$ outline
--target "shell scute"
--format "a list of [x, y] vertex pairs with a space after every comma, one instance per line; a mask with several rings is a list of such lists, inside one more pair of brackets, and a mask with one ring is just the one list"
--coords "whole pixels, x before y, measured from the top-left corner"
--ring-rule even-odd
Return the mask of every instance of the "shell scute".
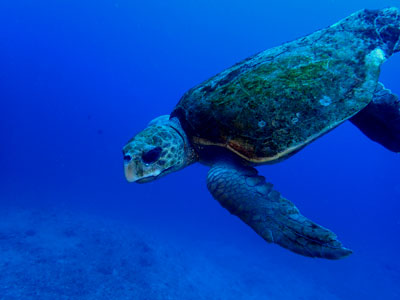
[[235, 65], [188, 91], [181, 99], [171, 116], [178, 116], [194, 145], [218, 145], [229, 149], [247, 160], [258, 163], [275, 162], [294, 153], [323, 134], [334, 128], [364, 108], [371, 100], [378, 81], [380, 64], [384, 61], [378, 55], [383, 52], [380, 47], [385, 48], [381, 41], [366, 33], [375, 25], [369, 21], [364, 12], [360, 12], [335, 25], [290, 43], [257, 54]]

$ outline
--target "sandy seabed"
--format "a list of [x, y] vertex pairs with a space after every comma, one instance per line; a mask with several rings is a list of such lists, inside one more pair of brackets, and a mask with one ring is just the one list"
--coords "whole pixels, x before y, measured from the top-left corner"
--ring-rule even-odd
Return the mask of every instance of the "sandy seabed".
[[151, 233], [147, 233], [141, 228], [124, 222], [70, 210], [35, 210], [16, 208], [3, 208], [0, 212], [0, 300], [25, 299], [151, 299], [266, 299], [277, 300], [281, 299], [326, 300], [351, 299], [400, 299], [400, 270], [396, 265], [364, 263], [362, 257], [358, 258], [359, 269], [353, 267], [342, 279], [340, 268], [328, 270], [332, 263], [319, 260], [306, 260], [293, 254], [288, 262], [281, 257], [266, 257], [261, 260], [259, 252], [252, 255], [250, 251], [221, 243], [202, 241], [200, 246]]

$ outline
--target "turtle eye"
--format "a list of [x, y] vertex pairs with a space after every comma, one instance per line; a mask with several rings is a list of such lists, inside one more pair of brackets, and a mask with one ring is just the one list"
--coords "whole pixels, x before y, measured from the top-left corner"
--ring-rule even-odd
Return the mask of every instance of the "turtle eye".
[[143, 162], [147, 164], [153, 163], [159, 159], [161, 155], [162, 150], [161, 147], [157, 147], [153, 149], [146, 152], [143, 152], [142, 157]]

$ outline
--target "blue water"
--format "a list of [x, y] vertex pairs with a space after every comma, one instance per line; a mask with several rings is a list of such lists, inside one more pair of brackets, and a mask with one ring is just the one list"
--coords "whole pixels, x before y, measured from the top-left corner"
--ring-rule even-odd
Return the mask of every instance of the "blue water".
[[[307, 217], [333, 230], [354, 254], [340, 261], [327, 261], [299, 256], [277, 246], [266, 243], [238, 219], [227, 212], [211, 197], [206, 188], [207, 167], [197, 164], [154, 182], [142, 185], [128, 184], [123, 175], [121, 148], [154, 117], [171, 112], [181, 95], [188, 89], [250, 55], [328, 26], [359, 9], [400, 5], [398, 0], [261, 1], [257, 0], [153, 1], [103, 0], [36, 1], [15, 0], [0, 2], [0, 299], [308, 299], [400, 299], [400, 217], [399, 156], [371, 141], [350, 123], [346, 123], [284, 162], [258, 169], [287, 198], [294, 202]], [[391, 58], [382, 68], [381, 81], [395, 93], [400, 94], [400, 55]]]

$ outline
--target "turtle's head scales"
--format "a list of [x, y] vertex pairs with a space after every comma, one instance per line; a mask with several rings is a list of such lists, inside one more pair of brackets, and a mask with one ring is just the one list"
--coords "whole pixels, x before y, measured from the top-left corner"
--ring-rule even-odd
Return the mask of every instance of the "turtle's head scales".
[[178, 120], [170, 120], [168, 116], [161, 116], [150, 122], [147, 128], [137, 134], [124, 146], [123, 150], [124, 166], [125, 176], [128, 182], [135, 182], [142, 183], [152, 181], [172, 172], [179, 170], [191, 163], [190, 147], [187, 140], [186, 135], [180, 126]]

